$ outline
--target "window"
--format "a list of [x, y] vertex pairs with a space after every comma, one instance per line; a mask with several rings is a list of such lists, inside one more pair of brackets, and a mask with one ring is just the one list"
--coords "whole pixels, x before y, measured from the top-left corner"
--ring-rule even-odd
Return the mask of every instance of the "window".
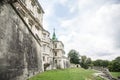
[[37, 11], [40, 15], [41, 12], [42, 11], [38, 8], [37, 7]]
[[29, 19], [28, 22], [29, 20], [29, 24], [32, 28], [32, 25], [34, 25], [34, 22], [33, 21]]
[[45, 57], [43, 55], [43, 61], [45, 61]]
[[57, 52], [55, 52], [55, 56], [57, 56]]
[[57, 48], [57, 44], [55, 44], [55, 48]]
[[39, 26], [36, 26], [35, 24], [36, 29], [39, 30], [40, 30]]
[[34, 6], [35, 6], [35, 0], [31, 0], [31, 5]]
[[55, 60], [55, 63], [57, 63], [57, 60]]

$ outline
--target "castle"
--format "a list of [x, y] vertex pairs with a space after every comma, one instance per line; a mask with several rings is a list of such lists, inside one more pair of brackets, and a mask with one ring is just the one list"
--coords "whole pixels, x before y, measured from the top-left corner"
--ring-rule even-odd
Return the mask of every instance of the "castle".
[[44, 25], [42, 24], [43, 20], [43, 16], [44, 12], [41, 6], [38, 1], [39, 0], [1, 0], [0, 3], [0, 80], [25, 80], [33, 76], [46, 70], [57, 69], [61, 69], [68, 68], [69, 66], [69, 62], [68, 58], [64, 56], [65, 54], [64, 48], [64, 44], [56, 38], [55, 29], [53, 35], [53, 36], [54, 37], [50, 38], [50, 33], [46, 30], [44, 29]]

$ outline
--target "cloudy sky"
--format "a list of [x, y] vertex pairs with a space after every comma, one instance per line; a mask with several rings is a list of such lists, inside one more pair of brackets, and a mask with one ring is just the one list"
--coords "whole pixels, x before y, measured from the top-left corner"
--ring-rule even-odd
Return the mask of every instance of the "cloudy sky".
[[72, 49], [79, 51], [80, 55], [85, 55], [92, 58], [93, 60], [98, 59], [106, 59], [111, 60], [118, 56], [120, 56], [120, 0], [39, 0], [39, 1], [43, 8], [45, 12], [44, 16], [44, 20], [43, 25], [44, 23], [44, 28], [48, 30], [51, 34], [52, 36], [53, 30], [54, 27], [56, 29], [56, 33], [58, 40], [60, 40], [64, 42], [66, 54]]

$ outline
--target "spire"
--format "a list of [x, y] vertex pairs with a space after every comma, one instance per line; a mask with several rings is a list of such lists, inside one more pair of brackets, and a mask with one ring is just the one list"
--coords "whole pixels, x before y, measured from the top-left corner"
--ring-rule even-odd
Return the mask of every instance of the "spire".
[[56, 35], [55, 32], [55, 27], [54, 30], [52, 38], [53, 41], [57, 41]]

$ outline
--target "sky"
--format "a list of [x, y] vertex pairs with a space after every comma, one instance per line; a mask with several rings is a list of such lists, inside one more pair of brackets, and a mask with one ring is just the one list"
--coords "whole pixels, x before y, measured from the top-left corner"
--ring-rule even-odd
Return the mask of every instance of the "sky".
[[43, 27], [51, 33], [51, 37], [52, 35], [54, 27], [55, 29], [58, 40], [62, 41], [64, 43], [66, 55], [71, 49], [74, 49], [78, 51], [80, 55], [85, 55], [93, 60], [100, 59], [108, 60], [112, 60], [116, 58], [118, 56], [120, 56], [120, 0], [39, 0], [40, 3], [45, 12], [43, 19]]

